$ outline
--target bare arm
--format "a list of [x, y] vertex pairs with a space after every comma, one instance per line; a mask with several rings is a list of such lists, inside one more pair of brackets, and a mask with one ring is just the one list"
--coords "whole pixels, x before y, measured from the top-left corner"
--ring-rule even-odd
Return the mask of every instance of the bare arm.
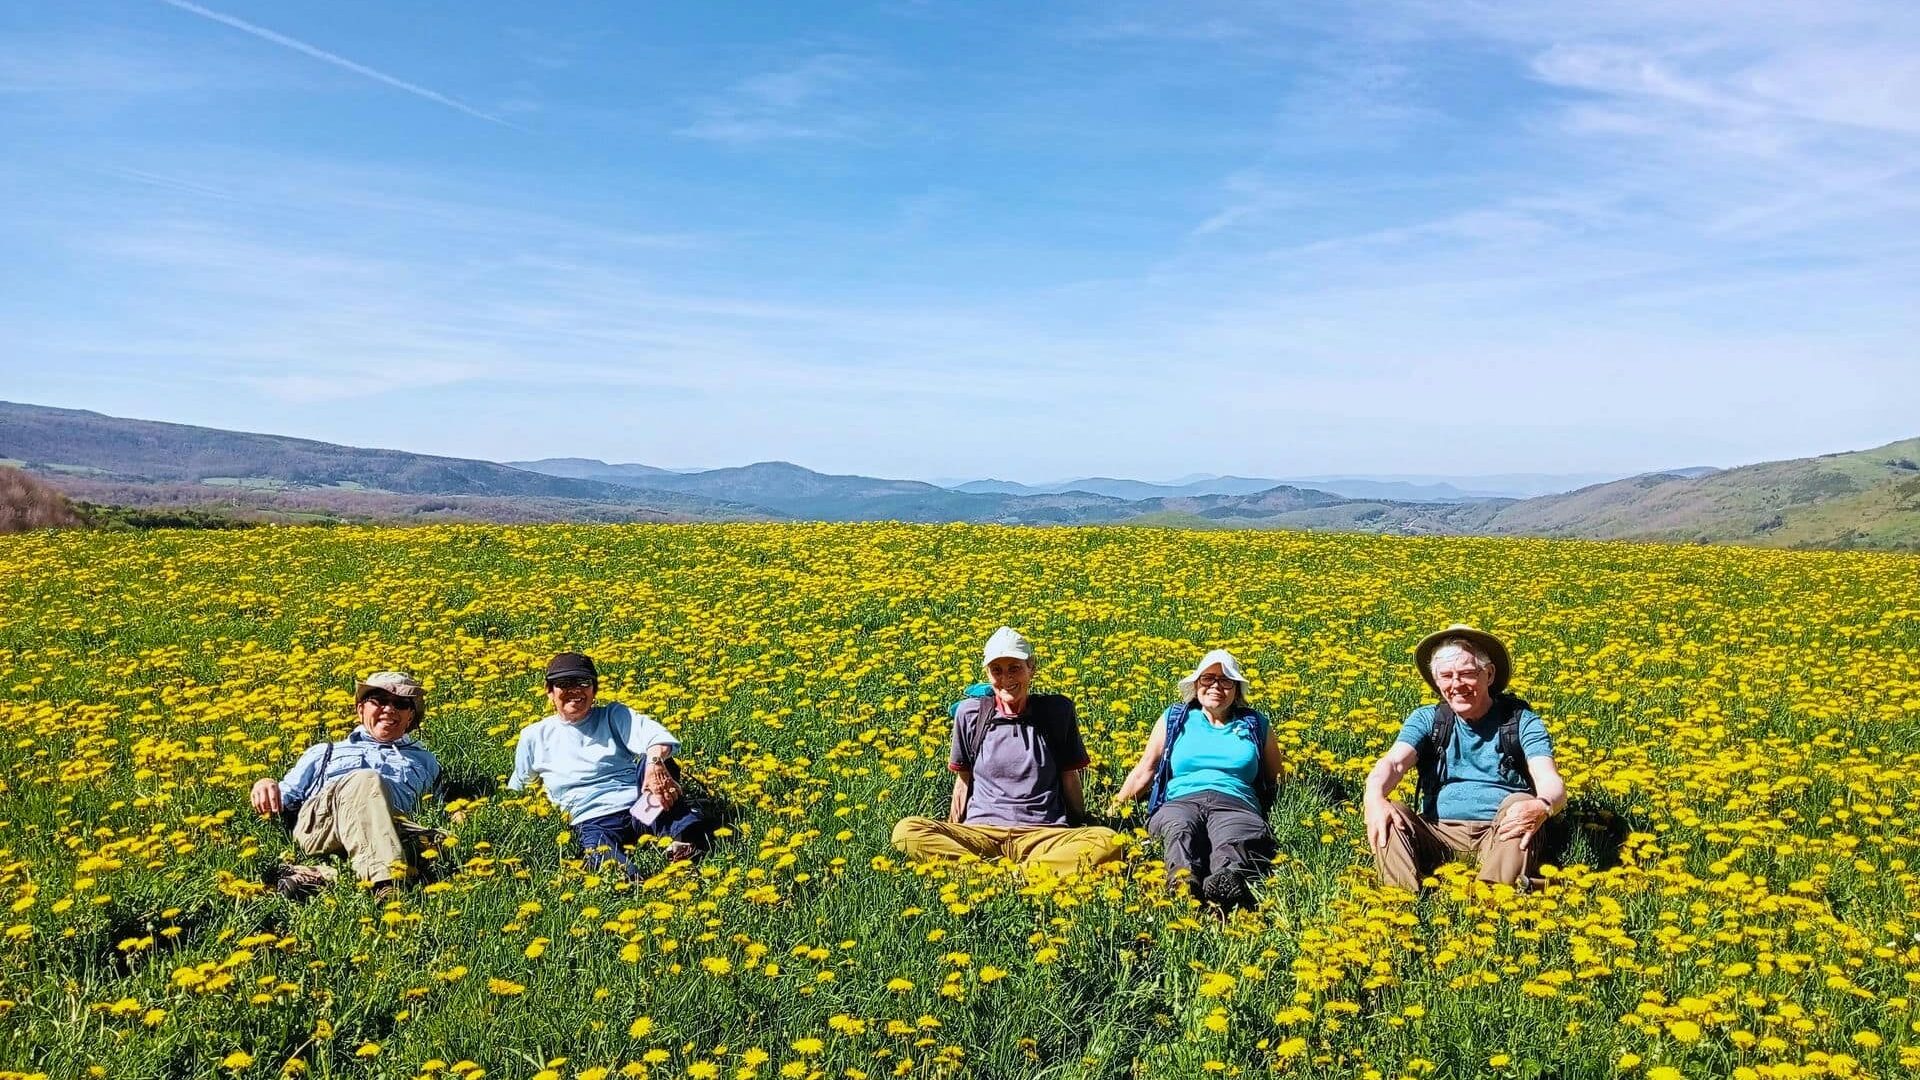
[[1367, 778], [1364, 790], [1364, 801], [1368, 805], [1378, 802], [1383, 803], [1387, 800], [1408, 771], [1413, 768], [1418, 758], [1418, 750], [1410, 744], [1396, 741], [1391, 749], [1379, 759]]
[[1364, 812], [1369, 843], [1376, 850], [1385, 847], [1395, 831], [1408, 826], [1389, 804], [1389, 797], [1404, 776], [1417, 762], [1418, 750], [1410, 744], [1396, 741], [1393, 746], [1376, 764], [1366, 780], [1364, 799]]
[[1111, 802], [1110, 810], [1117, 813], [1124, 809], [1125, 804], [1141, 798], [1148, 790], [1157, 771], [1159, 761], [1164, 749], [1166, 728], [1164, 715], [1155, 724], [1138, 761], [1129, 773]]
[[1528, 758], [1528, 768], [1535, 788], [1536, 800], [1521, 804], [1502, 817], [1497, 832], [1501, 839], [1524, 837], [1523, 848], [1530, 845], [1533, 835], [1548, 818], [1562, 809], [1567, 798], [1565, 784], [1552, 757], [1546, 755]]
[[1267, 778], [1277, 781], [1284, 769], [1285, 761], [1273, 729], [1270, 724], [1266, 741], [1261, 752], [1261, 772]]
[[970, 770], [955, 770], [954, 775], [954, 785], [950, 803], [949, 822], [960, 823], [964, 821], [970, 795], [972, 774]]
[[1083, 783], [1084, 769], [1064, 770], [1060, 775], [1060, 783], [1069, 823], [1083, 823], [1087, 817], [1085, 809]]

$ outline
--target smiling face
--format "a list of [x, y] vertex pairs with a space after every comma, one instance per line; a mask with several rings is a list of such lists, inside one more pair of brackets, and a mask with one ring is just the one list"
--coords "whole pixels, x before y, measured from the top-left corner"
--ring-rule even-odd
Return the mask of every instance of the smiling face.
[[987, 664], [987, 681], [1003, 702], [1021, 702], [1028, 694], [1032, 679], [1033, 669], [1030, 661], [1009, 657], [999, 657]]
[[1201, 706], [1210, 713], [1217, 713], [1231, 706], [1238, 696], [1238, 683], [1224, 673], [1223, 664], [1216, 663], [1208, 666], [1195, 680], [1194, 687], [1196, 697]]
[[1492, 672], [1483, 667], [1478, 659], [1468, 652], [1457, 649], [1442, 649], [1433, 659], [1431, 671], [1434, 681], [1444, 700], [1456, 715], [1471, 720], [1484, 715], [1490, 707]]
[[383, 742], [396, 742], [410, 731], [417, 715], [417, 706], [411, 699], [399, 698], [380, 690], [372, 690], [365, 694], [357, 707], [360, 723], [376, 740]]
[[593, 680], [582, 677], [569, 677], [549, 681], [547, 685], [549, 701], [556, 714], [569, 724], [576, 724], [585, 719], [593, 706], [598, 687]]

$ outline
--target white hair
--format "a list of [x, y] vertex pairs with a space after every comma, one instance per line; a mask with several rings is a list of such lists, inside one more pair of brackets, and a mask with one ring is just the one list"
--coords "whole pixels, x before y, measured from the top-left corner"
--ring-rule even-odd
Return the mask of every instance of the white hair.
[[1457, 652], [1471, 657], [1483, 673], [1490, 673], [1494, 671], [1494, 665], [1490, 656], [1481, 648], [1469, 639], [1458, 637], [1444, 639], [1429, 658], [1429, 674], [1446, 658]]

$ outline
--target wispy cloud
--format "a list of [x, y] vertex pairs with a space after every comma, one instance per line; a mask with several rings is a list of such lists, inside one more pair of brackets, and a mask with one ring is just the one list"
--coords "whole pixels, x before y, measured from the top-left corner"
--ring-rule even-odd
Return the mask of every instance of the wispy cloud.
[[225, 25], [332, 65], [482, 120], [505, 126], [513, 126], [506, 120], [475, 108], [445, 94], [396, 77], [280, 33], [185, 0], [159, 0], [170, 6]]
[[731, 144], [746, 144], [784, 140], [843, 140], [861, 137], [870, 125], [847, 101], [850, 92], [870, 80], [878, 69], [870, 60], [847, 52], [823, 52], [792, 66], [743, 79], [718, 97], [701, 105], [696, 120], [678, 130], [679, 135]]

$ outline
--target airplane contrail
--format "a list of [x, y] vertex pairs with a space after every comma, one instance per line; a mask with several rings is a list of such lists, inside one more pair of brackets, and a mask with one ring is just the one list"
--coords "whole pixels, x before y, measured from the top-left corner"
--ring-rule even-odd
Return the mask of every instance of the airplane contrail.
[[217, 12], [185, 0], [160, 0], [166, 4], [223, 24], [268, 41], [297, 51], [319, 60], [486, 121], [511, 127], [510, 123], [441, 93], [398, 78], [276, 32], [232, 16]]

